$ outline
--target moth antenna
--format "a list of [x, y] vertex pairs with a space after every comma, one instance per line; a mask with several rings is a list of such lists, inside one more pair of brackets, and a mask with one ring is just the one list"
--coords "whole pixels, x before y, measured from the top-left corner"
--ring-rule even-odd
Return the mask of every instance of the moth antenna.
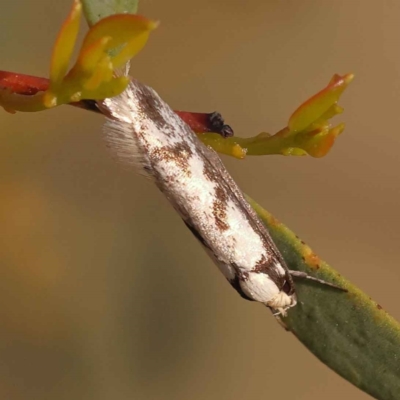
[[329, 286], [345, 292], [349, 291], [348, 290], [339, 286], [321, 279], [311, 276], [306, 273], [302, 271], [299, 271], [289, 270], [289, 274], [293, 277], [299, 278], [306, 279], [320, 283], [320, 284]]

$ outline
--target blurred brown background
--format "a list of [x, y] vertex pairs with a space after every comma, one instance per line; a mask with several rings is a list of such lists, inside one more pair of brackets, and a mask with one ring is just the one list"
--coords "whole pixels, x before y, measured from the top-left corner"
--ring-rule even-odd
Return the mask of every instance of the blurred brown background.
[[[133, 399], [200, 400], [245, 399], [365, 399], [369, 398], [325, 367], [290, 334], [285, 332], [263, 306], [243, 301], [220, 274], [159, 192], [141, 177], [125, 171], [109, 157], [102, 142], [101, 117], [66, 106], [43, 113], [10, 115], [0, 111], [0, 277], [0, 399], [75, 399], [118, 400]], [[221, 112], [239, 135], [253, 135], [264, 130], [274, 132], [284, 126], [291, 112], [305, 99], [325, 86], [333, 73], [355, 72], [357, 77], [341, 100], [346, 112], [336, 120], [345, 121], [348, 127], [329, 155], [324, 159], [271, 157], [249, 158], [244, 161], [223, 158], [242, 188], [293, 229], [323, 257], [385, 307], [395, 317], [400, 319], [399, 290], [399, 218], [400, 184], [398, 179], [400, 134], [400, 2], [392, 0], [283, 0], [207, 0], [199, 2], [142, 0], [140, 12], [163, 22], [143, 52], [133, 61], [132, 74], [151, 85], [176, 109]], [[52, 44], [71, 2], [16, 0], [4, 3], [0, 17], [0, 69], [47, 76]]]

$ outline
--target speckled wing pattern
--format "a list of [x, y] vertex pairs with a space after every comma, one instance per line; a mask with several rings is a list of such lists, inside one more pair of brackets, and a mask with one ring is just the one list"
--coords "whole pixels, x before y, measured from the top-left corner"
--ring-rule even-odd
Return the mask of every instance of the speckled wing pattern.
[[107, 144], [122, 163], [137, 170], [154, 181], [167, 198], [234, 288], [245, 298], [263, 303], [278, 313], [284, 314], [286, 309], [296, 304], [294, 284], [284, 261], [265, 227], [251, 207], [215, 152], [201, 143], [191, 130], [158, 95], [154, 90], [133, 79], [124, 93], [116, 97], [99, 101], [98, 106], [108, 118], [104, 128]]

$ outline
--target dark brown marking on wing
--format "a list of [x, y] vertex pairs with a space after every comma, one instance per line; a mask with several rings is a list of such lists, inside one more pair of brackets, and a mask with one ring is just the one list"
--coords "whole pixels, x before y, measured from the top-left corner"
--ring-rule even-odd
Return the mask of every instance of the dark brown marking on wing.
[[217, 227], [222, 231], [229, 229], [229, 225], [227, 222], [227, 204], [229, 197], [230, 192], [229, 192], [224, 184], [224, 181], [219, 180], [220, 175], [220, 171], [216, 170], [214, 166], [210, 163], [208, 159], [204, 159], [203, 175], [210, 181], [215, 183], [215, 199], [213, 203], [213, 213]]
[[267, 261], [264, 255], [263, 255], [251, 272], [258, 273], [262, 273], [267, 275], [275, 284], [279, 289], [289, 295], [294, 293], [294, 288], [291, 280], [287, 278], [286, 273], [283, 277], [273, 263]]
[[259, 273], [267, 273], [268, 268], [270, 268], [266, 265], [267, 263], [267, 261], [265, 255], [262, 255], [260, 260], [257, 263], [253, 269], [252, 272]]
[[213, 203], [213, 213], [217, 227], [222, 231], [228, 230], [229, 226], [226, 221], [227, 215], [226, 209], [227, 197], [225, 191], [218, 185], [215, 190], [215, 199]]
[[151, 158], [157, 162], [161, 160], [164, 160], [168, 162], [173, 162], [184, 172], [189, 175], [191, 174], [189, 166], [189, 160], [193, 153], [190, 147], [187, 143], [183, 142], [167, 146], [164, 146], [156, 150], [151, 153]]
[[162, 116], [160, 112], [165, 106], [160, 100], [149, 88], [144, 85], [136, 84], [135, 87], [135, 94], [139, 101], [142, 112], [146, 115], [146, 119], [150, 120], [155, 124], [158, 129], [163, 131], [166, 136], [170, 136], [174, 133], [169, 130], [169, 127], [165, 120]]
[[209, 167], [208, 163], [204, 163], [203, 172], [203, 174], [209, 181], [216, 182], [216, 180], [215, 171]]

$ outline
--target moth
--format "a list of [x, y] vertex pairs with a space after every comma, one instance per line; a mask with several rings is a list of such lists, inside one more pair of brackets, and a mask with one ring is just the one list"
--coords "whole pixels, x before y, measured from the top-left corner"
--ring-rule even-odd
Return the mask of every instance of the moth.
[[203, 246], [225, 277], [244, 299], [262, 303], [271, 309], [276, 316], [285, 315], [287, 309], [296, 305], [297, 299], [292, 276], [299, 276], [320, 281], [299, 271], [290, 271], [265, 226], [251, 207], [215, 152], [203, 144], [191, 130], [158, 95], [154, 90], [139, 82], [132, 79], [126, 90], [119, 96], [98, 101], [97, 106], [107, 118], [104, 129], [107, 144], [120, 161], [153, 181], [179, 214], [186, 225]]

